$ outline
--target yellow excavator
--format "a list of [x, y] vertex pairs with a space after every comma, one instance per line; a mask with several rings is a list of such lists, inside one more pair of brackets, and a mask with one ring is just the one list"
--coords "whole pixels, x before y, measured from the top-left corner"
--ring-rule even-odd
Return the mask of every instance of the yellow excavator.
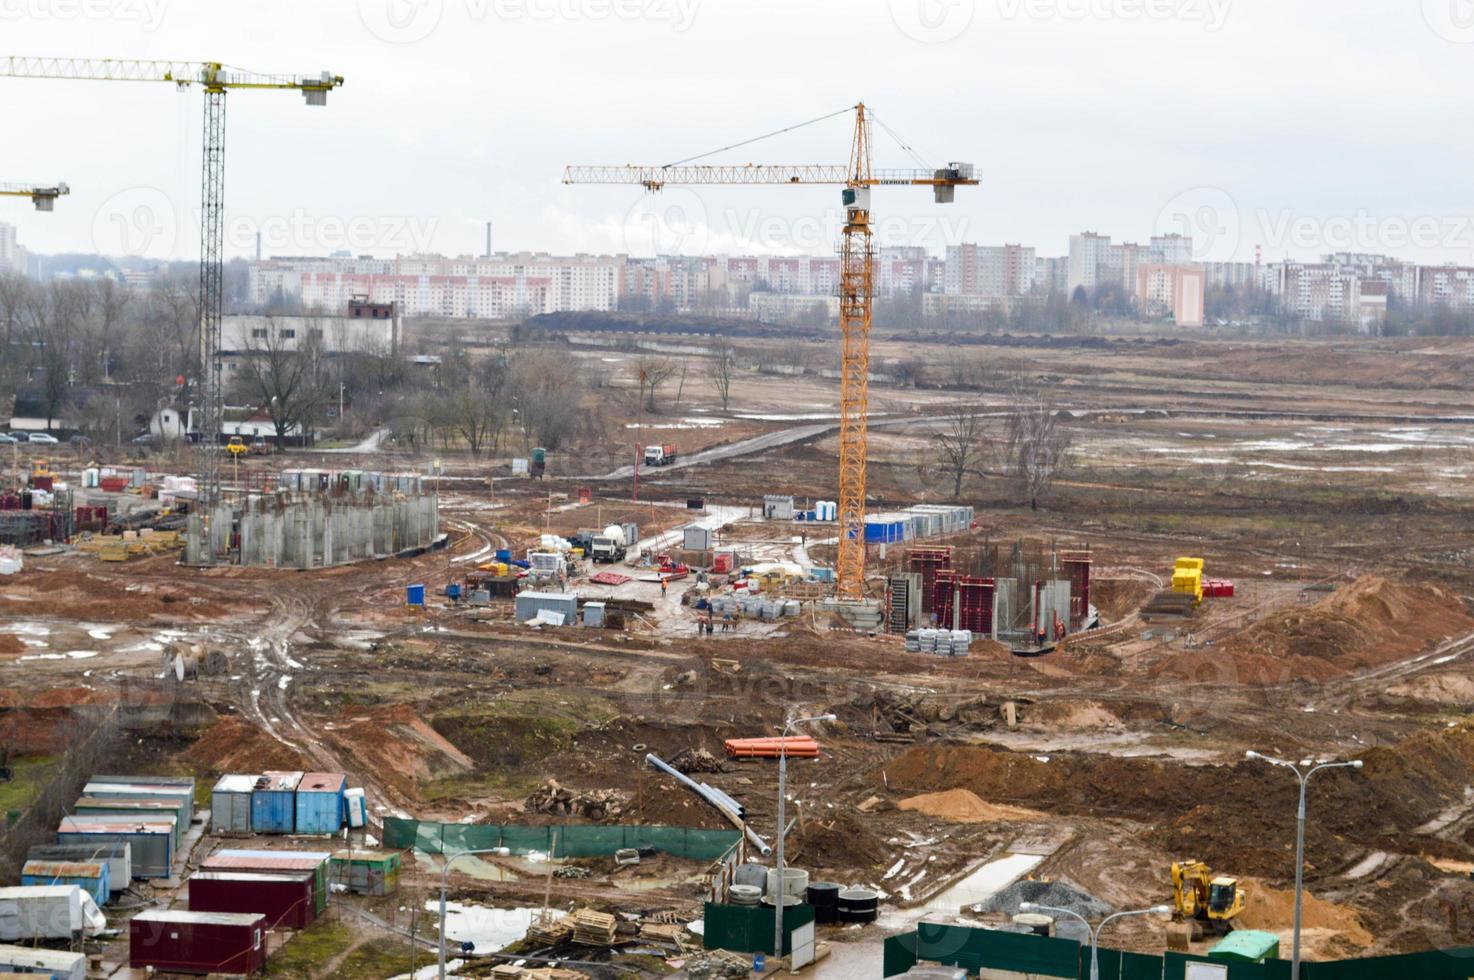
[[1174, 903], [1174, 922], [1187, 926], [1195, 939], [1203, 930], [1223, 935], [1235, 929], [1235, 921], [1244, 911], [1247, 898], [1237, 878], [1223, 876], [1214, 876], [1206, 863], [1193, 859], [1173, 863], [1171, 869]]

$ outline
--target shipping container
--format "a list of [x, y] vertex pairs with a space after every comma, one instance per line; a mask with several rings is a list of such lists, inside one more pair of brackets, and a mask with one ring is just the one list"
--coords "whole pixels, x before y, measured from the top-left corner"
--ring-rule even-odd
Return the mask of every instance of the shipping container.
[[56, 836], [58, 844], [126, 843], [130, 845], [131, 870], [134, 878], [165, 878], [170, 877], [173, 857], [174, 824], [172, 820], [166, 822], [153, 820], [142, 822], [129, 822], [103, 817], [72, 816], [61, 819]]
[[274, 872], [202, 871], [193, 874], [188, 882], [188, 908], [193, 912], [259, 913], [265, 917], [268, 930], [277, 928], [304, 929], [316, 919], [314, 892], [315, 876], [313, 872]]
[[571, 593], [549, 593], [528, 591], [517, 594], [515, 601], [515, 617], [518, 622], [525, 622], [545, 613], [562, 616], [564, 624], [573, 625], [577, 615], [577, 596]]
[[73, 813], [79, 816], [103, 816], [128, 822], [139, 821], [172, 820], [174, 824], [176, 849], [181, 843], [189, 825], [176, 799], [165, 797], [120, 797], [114, 798], [85, 796], [78, 799], [72, 808]]
[[381, 896], [394, 894], [397, 889], [401, 858], [399, 852], [373, 849], [346, 849], [334, 852], [331, 862], [331, 880], [334, 885], [346, 885], [349, 891], [354, 894]]
[[252, 800], [252, 830], [258, 834], [292, 834], [295, 828], [295, 799], [296, 789], [303, 776], [302, 772], [265, 772], [257, 781], [253, 789]]
[[705, 551], [711, 548], [711, 529], [695, 524], [686, 526], [683, 530], [683, 549], [689, 551]]
[[314, 876], [314, 899], [316, 911], [320, 913], [326, 908], [328, 892], [330, 852], [275, 850], [223, 849], [207, 857], [201, 864], [201, 869], [216, 871], [245, 871], [271, 873], [282, 872], [312, 872]]
[[131, 845], [126, 842], [91, 841], [83, 843], [35, 845], [27, 850], [26, 860], [63, 861], [105, 861], [109, 867], [109, 886], [111, 891], [119, 891], [129, 887], [133, 876], [131, 861]]
[[0, 972], [23, 975], [33, 980], [37, 977], [46, 977], [52, 980], [85, 980], [87, 964], [86, 954], [10, 945], [0, 945]]
[[21, 884], [26, 886], [45, 885], [77, 885], [89, 894], [98, 906], [106, 905], [111, 898], [109, 867], [105, 861], [82, 862], [76, 861], [27, 860], [21, 868]]
[[147, 910], [136, 915], [129, 923], [129, 966], [135, 970], [151, 967], [158, 971], [203, 974], [251, 975], [263, 969], [266, 961], [265, 918], [259, 913], [209, 913], [168, 910]]
[[336, 834], [343, 824], [344, 812], [344, 792], [346, 788], [346, 776], [341, 773], [306, 773], [297, 786], [295, 809], [295, 833], [300, 834]]
[[248, 834], [252, 832], [252, 802], [255, 785], [260, 775], [226, 775], [221, 777], [213, 787], [211, 801], [211, 830], [218, 834]]
[[106, 927], [106, 920], [89, 894], [77, 885], [55, 885], [51, 886], [24, 886], [0, 888], [0, 942], [31, 942], [35, 940], [70, 940], [100, 934]]

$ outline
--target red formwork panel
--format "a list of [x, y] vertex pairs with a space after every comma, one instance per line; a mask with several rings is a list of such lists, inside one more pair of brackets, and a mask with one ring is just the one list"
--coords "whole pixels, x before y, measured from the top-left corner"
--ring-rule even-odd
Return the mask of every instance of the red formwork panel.
[[1060, 565], [1062, 574], [1070, 583], [1071, 588], [1070, 607], [1070, 617], [1072, 626], [1082, 622], [1088, 614], [1090, 599], [1092, 553], [1088, 551], [1074, 551], [1060, 553]]
[[956, 570], [945, 568], [937, 570], [934, 585], [934, 603], [935, 623], [938, 628], [950, 629], [953, 627], [957, 576]]
[[925, 615], [936, 611], [936, 598], [935, 593], [936, 577], [939, 571], [951, 568], [952, 556], [952, 547], [938, 547], [934, 548], [911, 548], [908, 553], [908, 570], [919, 574], [921, 579], [921, 612]]
[[979, 636], [988, 636], [992, 634], [993, 602], [996, 583], [992, 578], [961, 577], [957, 581], [956, 591], [958, 611], [957, 628], [970, 631]]

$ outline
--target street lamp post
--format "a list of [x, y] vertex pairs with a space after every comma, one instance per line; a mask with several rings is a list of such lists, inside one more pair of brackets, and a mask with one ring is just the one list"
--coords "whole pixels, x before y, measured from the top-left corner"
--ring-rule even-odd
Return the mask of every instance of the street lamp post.
[[446, 980], [446, 926], [447, 884], [448, 874], [455, 861], [463, 857], [485, 854], [497, 853], [499, 849], [492, 848], [461, 851], [445, 857], [445, 862], [442, 869], [440, 879], [438, 948], [438, 980]]
[[1246, 753], [1247, 758], [1290, 769], [1296, 776], [1299, 783], [1299, 797], [1297, 817], [1294, 917], [1292, 947], [1291, 980], [1300, 980], [1300, 962], [1301, 933], [1307, 786], [1311, 776], [1324, 769], [1343, 768], [1362, 769], [1363, 760], [1354, 760], [1347, 762], [1318, 762], [1312, 759], [1301, 760], [1298, 764], [1272, 757], [1251, 750]]
[[789, 720], [783, 729], [780, 739], [777, 823], [777, 839], [775, 863], [776, 873], [775, 893], [773, 897], [775, 908], [775, 938], [774, 957], [781, 960], [783, 940], [783, 924], [785, 911], [784, 896], [784, 842], [786, 835], [785, 797], [786, 793], [786, 743], [789, 731], [796, 725], [812, 722], [824, 721], [831, 722], [837, 718], [833, 713]]
[[1160, 905], [1145, 909], [1126, 911], [1115, 913], [1102, 920], [1099, 925], [1094, 927], [1080, 914], [1070, 910], [1027, 902], [1022, 902], [1019, 909], [1024, 912], [1046, 912], [1073, 917], [1081, 922], [1086, 928], [1091, 940], [1091, 957], [1090, 980], [1099, 980], [1098, 945], [1099, 937], [1105, 926], [1117, 918], [1155, 914], [1170, 914], [1170, 906]]

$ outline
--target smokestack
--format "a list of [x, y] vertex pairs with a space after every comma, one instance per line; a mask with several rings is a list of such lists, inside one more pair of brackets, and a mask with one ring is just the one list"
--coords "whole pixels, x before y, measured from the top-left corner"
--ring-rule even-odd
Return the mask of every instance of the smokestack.
[[492, 222], [487, 220], [485, 228], [485, 246], [484, 257], [488, 259], [492, 256], [492, 239], [491, 234]]
[[261, 260], [261, 232], [257, 231], [255, 235], [255, 260], [260, 263]]

